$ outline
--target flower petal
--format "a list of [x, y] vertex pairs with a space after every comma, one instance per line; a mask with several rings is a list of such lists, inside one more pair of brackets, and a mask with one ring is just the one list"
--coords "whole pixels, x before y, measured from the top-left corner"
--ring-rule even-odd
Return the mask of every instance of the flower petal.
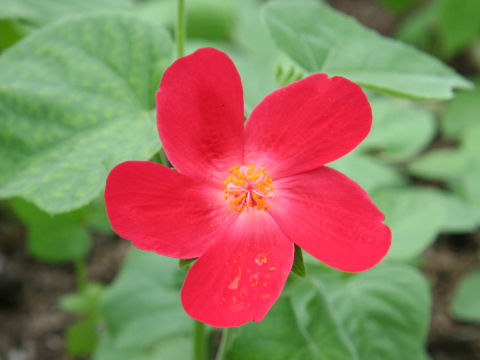
[[269, 210], [287, 236], [302, 248], [315, 257], [329, 265], [342, 271], [357, 272], [365, 270], [375, 265], [386, 255], [391, 243], [391, 231], [383, 222], [384, 216], [370, 199], [367, 193], [356, 183], [337, 171], [327, 167], [322, 167], [310, 172], [281, 179], [274, 182], [275, 190], [275, 197], [271, 199]]
[[143, 250], [153, 251], [166, 256], [181, 258], [191, 258], [200, 256], [215, 239], [215, 235], [222, 227], [229, 224], [228, 209], [225, 209], [225, 201], [221, 198], [223, 194], [219, 191], [156, 163], [144, 161], [129, 161], [117, 165], [110, 173], [106, 181], [105, 197], [107, 213], [114, 231], [122, 237], [131, 240], [134, 246]]
[[210, 48], [203, 48], [190, 55], [183, 57], [174, 62], [165, 72], [157, 95], [157, 125], [164, 149], [170, 161], [179, 172], [194, 177], [198, 177], [206, 181], [224, 181], [223, 174], [234, 164], [241, 164], [243, 157], [243, 125], [244, 115], [243, 92], [240, 77], [233, 63], [223, 52]]
[[294, 245], [282, 232], [273, 219], [266, 212], [258, 216], [242, 215], [232, 228], [197, 260], [187, 275], [182, 291], [182, 303], [187, 313], [195, 319], [217, 327], [228, 327], [239, 326], [249, 321], [261, 321], [279, 296], [291, 269], [294, 252]]
[[361, 88], [353, 82], [341, 77], [328, 78], [326, 74], [316, 74], [277, 90], [268, 95], [252, 112], [246, 124], [245, 153], [245, 163], [263, 165], [274, 179], [315, 169], [344, 155], [352, 150], [366, 137], [371, 127], [371, 109], [367, 99]]

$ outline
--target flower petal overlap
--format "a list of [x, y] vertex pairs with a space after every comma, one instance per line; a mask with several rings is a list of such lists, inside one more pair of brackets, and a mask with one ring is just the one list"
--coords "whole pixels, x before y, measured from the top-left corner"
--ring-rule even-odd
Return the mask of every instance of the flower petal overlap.
[[107, 180], [105, 194], [108, 215], [113, 228], [119, 235], [130, 240], [138, 248], [177, 258], [199, 257], [187, 274], [181, 295], [183, 305], [187, 313], [197, 320], [219, 327], [239, 326], [249, 321], [261, 321], [280, 294], [292, 267], [295, 244], [332, 267], [349, 272], [363, 271], [377, 264], [387, 254], [391, 239], [390, 229], [383, 223], [384, 216], [357, 184], [340, 173], [323, 165], [348, 153], [364, 139], [370, 130], [372, 117], [368, 100], [359, 86], [345, 78], [316, 74], [295, 82], [268, 95], [252, 112], [244, 125], [243, 92], [239, 75], [227, 54], [211, 48], [205, 48], [175, 61], [164, 74], [157, 96], [157, 125], [164, 149], [176, 171], [152, 162], [131, 161], [120, 164], [112, 170]]

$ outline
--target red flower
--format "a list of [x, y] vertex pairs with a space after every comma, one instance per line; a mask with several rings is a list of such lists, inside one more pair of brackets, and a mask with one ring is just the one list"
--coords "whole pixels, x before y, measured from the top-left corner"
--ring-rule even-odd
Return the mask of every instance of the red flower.
[[251, 320], [261, 321], [280, 294], [292, 266], [295, 243], [309, 253], [330, 266], [348, 272], [363, 271], [377, 264], [388, 251], [391, 236], [389, 228], [382, 223], [384, 217], [367, 195], [357, 184], [340, 173], [323, 165], [348, 153], [365, 138], [371, 128], [371, 110], [367, 99], [359, 86], [344, 78], [316, 74], [277, 90], [266, 97], [253, 111], [244, 125], [243, 94], [240, 77], [230, 59], [218, 50], [206, 48], [179, 59], [165, 72], [157, 96], [158, 130], [165, 152], [177, 171], [152, 162], [132, 161], [121, 163], [112, 170], [107, 180], [105, 195], [107, 210], [113, 229], [121, 236], [131, 240], [135, 247], [168, 256], [185, 259], [199, 257], [188, 273], [181, 294], [182, 303], [188, 314], [197, 320], [219, 327], [239, 326]]

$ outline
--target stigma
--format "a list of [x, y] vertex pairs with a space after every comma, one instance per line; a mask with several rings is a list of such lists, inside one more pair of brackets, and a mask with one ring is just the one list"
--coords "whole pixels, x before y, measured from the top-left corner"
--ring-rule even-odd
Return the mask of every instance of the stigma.
[[269, 206], [267, 202], [268, 198], [272, 197], [273, 191], [272, 180], [262, 166], [257, 169], [254, 164], [249, 166], [238, 166], [232, 167], [229, 171], [230, 174], [224, 182], [224, 198], [229, 202], [232, 209], [238, 212], [254, 210], [267, 210]]

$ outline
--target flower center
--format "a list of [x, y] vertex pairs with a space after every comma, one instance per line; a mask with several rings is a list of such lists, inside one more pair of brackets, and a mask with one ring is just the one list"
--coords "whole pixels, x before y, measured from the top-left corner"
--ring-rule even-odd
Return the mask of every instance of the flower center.
[[237, 166], [233, 167], [228, 171], [231, 173], [224, 182], [224, 198], [229, 201], [231, 208], [241, 213], [245, 209], [268, 210], [268, 205], [265, 200], [272, 196], [273, 191], [272, 180], [262, 166], [256, 170], [254, 165], [248, 166]]

